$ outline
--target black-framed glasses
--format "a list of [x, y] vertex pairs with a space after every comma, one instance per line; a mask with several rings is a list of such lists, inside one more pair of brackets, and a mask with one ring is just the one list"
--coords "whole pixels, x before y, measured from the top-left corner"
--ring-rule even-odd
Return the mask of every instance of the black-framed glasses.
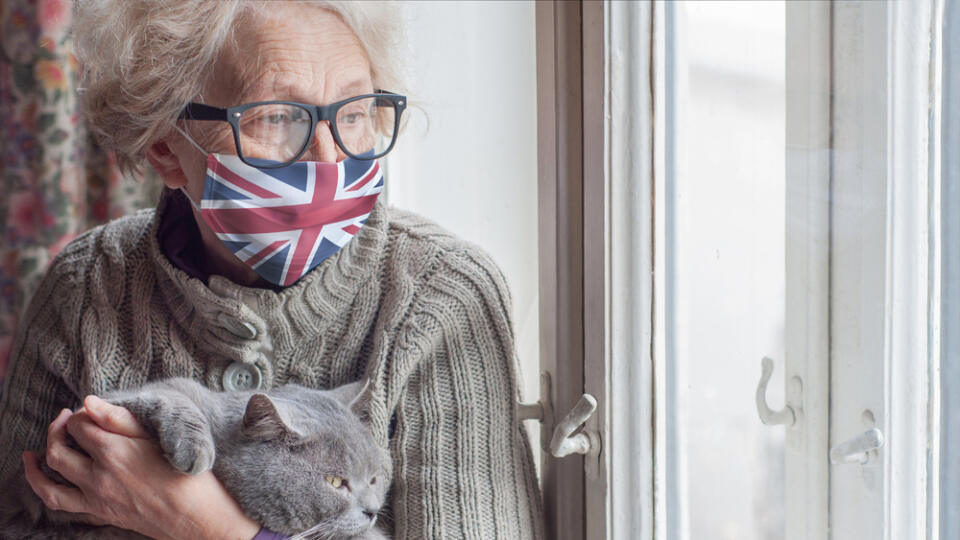
[[372, 94], [361, 95], [323, 106], [284, 101], [270, 101], [250, 103], [227, 108], [222, 108], [194, 102], [188, 104], [180, 114], [180, 119], [226, 121], [232, 128], [238, 157], [246, 164], [259, 168], [276, 168], [288, 165], [300, 159], [309, 147], [319, 121], [328, 121], [334, 140], [341, 150], [351, 158], [369, 160], [381, 157], [389, 152], [395, 144], [401, 116], [406, 104], [406, 96], [380, 90]]

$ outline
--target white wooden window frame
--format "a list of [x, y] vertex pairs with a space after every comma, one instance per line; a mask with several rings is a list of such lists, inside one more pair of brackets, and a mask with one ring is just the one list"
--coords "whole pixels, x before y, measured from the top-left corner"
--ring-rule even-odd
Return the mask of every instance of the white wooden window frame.
[[930, 538], [936, 530], [937, 456], [937, 395], [939, 291], [935, 273], [939, 235], [937, 144], [930, 132], [939, 124], [936, 91], [939, 7], [936, 1], [832, 4], [831, 210], [830, 315], [830, 446], [834, 446], [870, 426], [870, 416], [885, 435], [885, 446], [865, 465], [830, 465], [830, 531], [833, 538]]
[[[876, 3], [788, 2], [787, 31], [787, 216], [807, 226], [787, 231], [787, 325], [785, 371], [787, 404], [796, 409], [798, 421], [786, 431], [786, 540], [938, 538], [939, 530], [940, 207], [939, 202], [939, 34], [942, 6], [938, 0]], [[597, 3], [541, 3], [537, 7], [542, 365], [553, 377], [552, 404], [561, 415], [583, 391], [599, 396], [600, 406], [585, 428], [600, 436], [600, 451], [585, 458], [545, 459], [543, 483], [551, 539], [683, 539], [682, 492], [670, 489], [679, 442], [670, 435], [668, 363], [671, 244], [671, 175], [675, 168], [675, 86], [668, 63], [671, 47], [669, 7], [659, 3], [605, 1]], [[830, 464], [830, 448], [874, 425], [884, 433], [885, 443], [865, 464]]]
[[[659, 106], [649, 82], [657, 47], [651, 43], [655, 21], [662, 21], [662, 5], [635, 2], [537, 2], [539, 206], [540, 236], [541, 366], [552, 378], [548, 412], [543, 430], [545, 446], [557, 418], [569, 410], [584, 391], [598, 397], [599, 407], [584, 429], [601, 437], [599, 452], [557, 460], [544, 454], [542, 477], [548, 537], [556, 540], [627, 538], [632, 540], [656, 538], [655, 491], [663, 486], [654, 479], [656, 437], [655, 400], [664, 398], [654, 369], [653, 190], [654, 167], [663, 167], [662, 159], [654, 165], [653, 107]], [[604, 119], [619, 115], [635, 115], [634, 121], [611, 123]], [[611, 482], [613, 468], [620, 477]]]

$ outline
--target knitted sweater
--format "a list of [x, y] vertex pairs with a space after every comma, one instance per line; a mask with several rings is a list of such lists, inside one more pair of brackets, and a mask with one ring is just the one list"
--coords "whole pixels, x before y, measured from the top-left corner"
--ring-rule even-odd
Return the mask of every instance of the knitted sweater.
[[353, 240], [290, 288], [278, 292], [240, 286], [218, 275], [205, 284], [171, 265], [158, 246], [156, 230], [166, 200], [156, 207], [93, 229], [74, 240], [56, 257], [28, 308], [14, 346], [0, 406], [0, 487], [23, 473], [20, 450], [44, 448], [47, 426], [62, 407], [76, 408], [84, 395], [137, 387], [156, 378], [191, 377], [216, 390], [223, 390], [225, 370], [234, 363], [257, 366], [264, 388], [292, 382], [316, 388], [331, 388], [367, 375], [374, 383], [367, 416], [376, 438], [392, 453], [394, 478], [384, 519], [396, 539], [543, 539], [542, 506], [526, 431], [518, 420], [514, 403], [518, 396], [509, 293], [501, 272], [480, 250], [418, 216], [378, 204]]

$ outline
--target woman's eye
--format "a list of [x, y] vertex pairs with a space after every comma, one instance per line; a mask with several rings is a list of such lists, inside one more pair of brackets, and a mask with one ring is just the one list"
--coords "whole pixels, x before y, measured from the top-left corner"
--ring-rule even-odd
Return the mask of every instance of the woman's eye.
[[280, 108], [270, 111], [258, 111], [250, 116], [246, 123], [249, 127], [256, 129], [264, 129], [287, 128], [295, 124], [300, 124], [309, 122], [310, 118], [308, 114], [298, 110], [293, 110]]
[[342, 123], [351, 124], [358, 123], [363, 115], [360, 113], [352, 113], [345, 115], [342, 119]]
[[345, 481], [341, 477], [333, 476], [326, 476], [326, 481], [335, 488], [339, 488], [345, 485]]

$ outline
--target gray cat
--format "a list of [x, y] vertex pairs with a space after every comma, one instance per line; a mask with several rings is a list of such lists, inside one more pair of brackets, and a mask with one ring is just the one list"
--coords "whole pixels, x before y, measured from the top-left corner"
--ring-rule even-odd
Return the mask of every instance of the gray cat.
[[[389, 485], [391, 470], [390, 453], [378, 446], [353, 410], [366, 385], [361, 381], [323, 392], [291, 384], [263, 392], [215, 393], [191, 379], [181, 378], [147, 384], [141, 389], [110, 394], [105, 400], [128, 408], [157, 439], [168, 460], [176, 469], [191, 475], [211, 469], [247, 515], [272, 530], [299, 539], [338, 540], [386, 540], [386, 536], [374, 526]], [[58, 527], [68, 514], [47, 510], [27, 486], [12, 507], [5, 503], [0, 515], [0, 538], [143, 538], [136, 534], [109, 527], [78, 526]], [[49, 520], [43, 531], [32, 529], [27, 522], [38, 523], [43, 513]]]

